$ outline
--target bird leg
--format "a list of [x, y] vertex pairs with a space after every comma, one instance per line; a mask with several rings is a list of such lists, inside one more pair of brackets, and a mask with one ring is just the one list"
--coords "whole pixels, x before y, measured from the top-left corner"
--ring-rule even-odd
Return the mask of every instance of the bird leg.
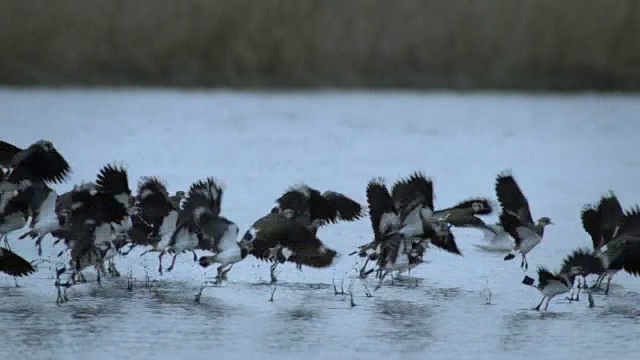
[[593, 290], [597, 288], [600, 288], [602, 282], [605, 276], [605, 275], [604, 271], [603, 273], [599, 275], [595, 283], [591, 286], [591, 290]]
[[43, 237], [38, 237], [35, 243], [35, 245], [37, 249], [37, 253], [40, 258], [42, 255], [42, 248], [41, 244]]
[[544, 308], [544, 309], [546, 312], [549, 305], [549, 303], [551, 299], [551, 297], [548, 297], [547, 300], [546, 304]]
[[539, 304], [534, 308], [536, 311], [540, 311], [540, 307], [541, 307], [546, 297], [547, 296], [543, 296], [543, 297]]
[[163, 273], [162, 264], [162, 259], [164, 255], [164, 252], [160, 252], [158, 259], [159, 259], [159, 264], [158, 271], [160, 275]]
[[215, 277], [216, 281], [215, 280], [215, 285], [219, 285], [222, 281], [227, 280], [227, 276], [226, 275], [233, 265], [232, 263], [231, 265], [225, 272], [224, 267], [226, 265], [222, 265], [217, 268], [217, 276]]
[[116, 277], [120, 277], [120, 274], [116, 267], [114, 262], [113, 259], [110, 259], [108, 264], [108, 271], [111, 276]]
[[228, 281], [227, 274], [230, 271], [234, 264], [231, 264], [227, 269], [222, 272], [222, 276], [223, 280], [224, 280]]
[[387, 270], [382, 274], [380, 278], [379, 283], [374, 290], [374, 291], [378, 290], [381, 286], [384, 279], [390, 272], [390, 270]]
[[195, 250], [192, 250], [194, 262], [197, 262], [198, 260], [197, 254], [196, 254]]
[[607, 295], [608, 295], [610, 286], [613, 276], [613, 274], [608, 276], [607, 283], [604, 294]]
[[362, 279], [366, 278], [367, 276], [370, 272], [365, 272], [366, 267], [369, 261], [369, 258], [367, 257], [364, 264], [360, 270], [359, 271], [359, 277]]
[[175, 253], [174, 253], [171, 263], [169, 267], [166, 271], [169, 272], [173, 269], [175, 262], [176, 259], [178, 255], [178, 252], [177, 252]]
[[523, 253], [522, 256], [521, 268], [525, 271], [528, 269], [528, 263], [526, 259], [526, 257]]
[[275, 277], [275, 273], [274, 273], [276, 268], [279, 262], [275, 261], [274, 262], [270, 267], [270, 274], [271, 282], [272, 284], [277, 282], [277, 278]]

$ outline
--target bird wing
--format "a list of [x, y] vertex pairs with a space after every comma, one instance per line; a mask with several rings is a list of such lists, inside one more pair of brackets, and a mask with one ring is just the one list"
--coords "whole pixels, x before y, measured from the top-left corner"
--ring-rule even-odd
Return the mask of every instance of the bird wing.
[[539, 266], [537, 271], [539, 284], [538, 285], [539, 288], [543, 288], [550, 284], [552, 282], [557, 281], [561, 281], [560, 279], [546, 268], [542, 266]]
[[66, 180], [70, 174], [71, 168], [67, 161], [49, 141], [38, 141], [14, 156], [11, 164], [14, 169], [19, 168], [23, 168], [35, 178], [48, 183], [60, 183]]
[[435, 211], [433, 215], [435, 217], [441, 218], [451, 214], [472, 215], [488, 215], [494, 212], [492, 202], [488, 199], [478, 197], [480, 198], [473, 198], [462, 201], [455, 205], [449, 208], [444, 209]]
[[588, 249], [578, 248], [564, 258], [561, 265], [560, 272], [562, 274], [571, 274], [577, 266], [583, 274], [600, 274], [605, 270], [601, 259], [594, 254]]
[[125, 194], [130, 195], [131, 191], [129, 186], [127, 170], [114, 164], [108, 164], [99, 170], [97, 177], [96, 183], [98, 191], [108, 192], [117, 195]]
[[11, 276], [18, 277], [26, 276], [31, 274], [36, 271], [34, 267], [28, 261], [11, 251], [0, 246], [0, 272], [4, 273]]
[[353, 221], [362, 218], [364, 215], [362, 205], [344, 194], [333, 191], [326, 191], [321, 195], [327, 202], [331, 204], [331, 207], [336, 210], [335, 220]]
[[184, 203], [184, 213], [188, 216], [193, 216], [195, 211], [202, 211], [203, 208], [211, 212], [213, 216], [218, 216], [221, 211], [221, 203], [224, 191], [223, 186], [212, 177], [207, 177], [206, 179], [197, 181], [192, 184], [189, 190]]
[[392, 186], [391, 195], [395, 206], [402, 218], [418, 207], [426, 208], [433, 212], [434, 210], [433, 185], [432, 180], [420, 172], [415, 172], [407, 178], [402, 179], [398, 181]]
[[506, 171], [497, 176], [495, 188], [498, 200], [504, 211], [512, 213], [518, 217], [524, 225], [533, 225], [534, 221], [531, 215], [527, 198], [526, 198], [512, 175]]
[[444, 235], [433, 235], [430, 242], [435, 246], [441, 249], [453, 254], [462, 256], [462, 254], [458, 247], [453, 234], [450, 232]]
[[531, 238], [535, 237], [539, 237], [532, 229], [524, 225], [522, 221], [518, 217], [511, 213], [507, 212], [502, 212], [499, 217], [499, 220], [503, 227], [506, 232], [514, 239], [515, 243], [515, 249], [520, 249], [525, 241]]
[[366, 194], [372, 228], [374, 233], [374, 241], [380, 241], [384, 235], [399, 224], [399, 219], [391, 196], [382, 179], [373, 179], [367, 184]]
[[581, 221], [584, 229], [591, 237], [594, 249], [599, 248], [602, 244], [602, 233], [600, 225], [600, 218], [599, 213], [596, 207], [590, 204], [584, 206], [581, 212]]
[[8, 168], [12, 166], [12, 161], [15, 156], [23, 150], [14, 145], [4, 141], [0, 141], [0, 166]]
[[208, 250], [216, 252], [221, 252], [238, 247], [237, 242], [237, 237], [239, 230], [238, 226], [233, 222], [223, 217], [213, 217], [197, 224], [199, 228], [205, 236], [200, 237], [199, 248], [204, 250]]
[[600, 221], [599, 225], [601, 230], [602, 243], [606, 244], [611, 240], [616, 229], [622, 220], [624, 213], [622, 207], [614, 193], [611, 192], [607, 195], [601, 197], [597, 209]]

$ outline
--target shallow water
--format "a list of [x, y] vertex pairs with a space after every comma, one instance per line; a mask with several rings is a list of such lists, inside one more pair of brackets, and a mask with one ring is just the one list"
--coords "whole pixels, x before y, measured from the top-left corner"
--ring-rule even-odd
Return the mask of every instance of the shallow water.
[[[244, 229], [271, 208], [276, 197], [289, 185], [303, 181], [315, 187], [343, 192], [364, 203], [367, 180], [381, 175], [390, 182], [418, 168], [434, 178], [437, 207], [444, 207], [470, 196], [494, 196], [495, 173], [510, 167], [529, 199], [534, 217], [549, 215], [557, 225], [547, 228], [544, 242], [528, 255], [530, 277], [538, 264], [557, 269], [563, 256], [576, 247], [591, 244], [579, 221], [580, 206], [597, 200], [602, 193], [613, 188], [625, 208], [640, 201], [640, 161], [635, 152], [640, 125], [635, 118], [640, 111], [639, 96], [470, 94], [377, 92], [275, 93], [73, 90], [58, 91], [1, 89], [0, 98], [3, 139], [22, 146], [42, 137], [52, 140], [75, 168], [70, 183], [56, 187], [61, 193], [82, 180], [91, 180], [103, 164], [115, 160], [127, 163], [132, 189], [141, 175], [159, 175], [167, 181], [170, 191], [187, 188], [192, 181], [212, 175], [227, 183], [222, 212]], [[5, 330], [0, 340], [1, 353], [28, 359], [71, 359], [79, 356], [100, 359], [126, 359], [293, 358], [321, 359], [402, 358], [474, 359], [553, 358], [572, 356], [631, 358], [640, 347], [640, 281], [624, 273], [615, 276], [609, 297], [595, 293], [596, 308], [587, 308], [586, 296], [571, 304], [561, 296], [553, 300], [547, 312], [532, 311], [542, 295], [520, 283], [524, 275], [518, 260], [504, 262], [502, 253], [478, 250], [482, 234], [472, 230], [455, 230], [463, 257], [434, 250], [425, 257], [430, 262], [417, 268], [407, 277], [374, 291], [375, 279], [363, 282], [355, 277], [358, 260], [346, 255], [371, 237], [369, 220], [321, 228], [319, 236], [342, 255], [331, 269], [296, 271], [293, 265], [280, 266], [273, 303], [269, 301], [273, 287], [267, 284], [269, 266], [251, 258], [235, 265], [223, 287], [206, 289], [199, 304], [193, 301], [200, 283], [216, 269], [202, 271], [188, 253], [179, 257], [174, 271], [157, 275], [157, 256], [136, 250], [116, 262], [123, 277], [106, 280], [101, 288], [96, 285], [94, 272], [86, 271], [90, 282], [70, 289], [68, 303], [56, 307], [52, 274], [58, 248], [45, 243], [44, 252], [52, 262], [40, 264], [38, 273], [20, 280], [21, 288], [13, 288], [13, 279], [0, 275], [0, 324]], [[37, 258], [32, 241], [17, 241], [18, 232], [9, 236], [13, 250], [29, 259]], [[334, 295], [333, 281], [339, 290], [344, 279], [344, 289], [351, 287], [356, 307], [351, 307], [349, 296]], [[134, 290], [127, 291], [127, 271], [133, 271]]]

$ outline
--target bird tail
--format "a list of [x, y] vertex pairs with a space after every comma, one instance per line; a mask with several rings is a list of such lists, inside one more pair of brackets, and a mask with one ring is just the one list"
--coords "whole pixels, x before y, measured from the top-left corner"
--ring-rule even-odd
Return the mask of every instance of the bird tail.
[[214, 256], [202, 256], [199, 260], [199, 264], [204, 268], [205, 268], [215, 263], [214, 258]]
[[523, 284], [525, 285], [534, 287], [534, 282], [536, 281], [532, 278], [526, 275], [522, 281]]

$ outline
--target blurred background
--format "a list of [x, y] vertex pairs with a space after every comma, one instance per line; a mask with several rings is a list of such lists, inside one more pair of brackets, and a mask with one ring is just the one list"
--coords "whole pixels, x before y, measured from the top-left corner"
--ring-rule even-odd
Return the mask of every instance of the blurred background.
[[637, 0], [547, 0], [525, 1], [499, 0], [406, 0], [400, 1], [378, 0], [81, 0], [0, 0], [0, 83], [22, 85], [102, 85], [266, 88], [367, 87], [477, 89], [582, 90], [636, 90], [640, 87], [640, 4]]

